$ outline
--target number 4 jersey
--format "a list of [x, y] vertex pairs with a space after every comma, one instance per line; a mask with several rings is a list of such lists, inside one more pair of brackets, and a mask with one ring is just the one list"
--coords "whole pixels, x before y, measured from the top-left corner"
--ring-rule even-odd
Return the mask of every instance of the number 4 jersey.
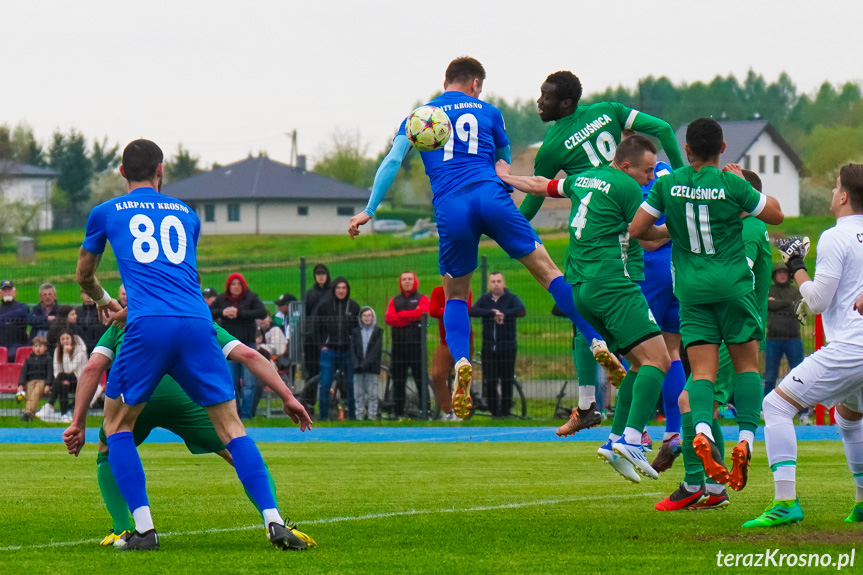
[[102, 254], [108, 240], [116, 257], [118, 268], [130, 302], [128, 320], [130, 324], [136, 317], [151, 316], [194, 317], [212, 321], [212, 316], [203, 299], [197, 279], [196, 260], [196, 247], [200, 230], [200, 222], [196, 213], [181, 201], [162, 195], [152, 188], [138, 188], [125, 195], [105, 202], [94, 208], [89, 215], [83, 248], [94, 254]]
[[[446, 91], [427, 105], [441, 108], [448, 116], [452, 125], [451, 137], [443, 148], [435, 151], [421, 153], [426, 173], [430, 180], [435, 203], [444, 195], [481, 181], [495, 181], [506, 187], [495, 173], [495, 150], [509, 145], [501, 113], [492, 105], [458, 91]], [[405, 122], [402, 122], [397, 135], [405, 135]]]
[[674, 293], [681, 303], [691, 304], [717, 302], [738, 298], [753, 291], [753, 275], [746, 259], [742, 234], [742, 211], [758, 216], [766, 202], [766, 197], [758, 192], [744, 179], [710, 165], [697, 171], [690, 167], [684, 167], [658, 179], [642, 206], [647, 212], [656, 217], [666, 214], [666, 223], [672, 243], [672, 269], [674, 281]]

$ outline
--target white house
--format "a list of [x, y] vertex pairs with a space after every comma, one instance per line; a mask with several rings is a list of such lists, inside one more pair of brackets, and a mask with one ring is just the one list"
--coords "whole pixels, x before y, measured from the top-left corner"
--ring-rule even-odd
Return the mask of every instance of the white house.
[[365, 208], [369, 195], [369, 191], [302, 169], [279, 163], [264, 157], [248, 159], [163, 186], [162, 193], [181, 200], [195, 209], [201, 221], [203, 234], [335, 234], [346, 233], [350, 217]]
[[50, 230], [53, 225], [53, 215], [50, 202], [53, 181], [58, 174], [54, 170], [13, 162], [0, 165], [0, 197], [5, 202], [21, 202], [28, 205], [40, 204], [39, 213], [35, 222], [38, 230]]

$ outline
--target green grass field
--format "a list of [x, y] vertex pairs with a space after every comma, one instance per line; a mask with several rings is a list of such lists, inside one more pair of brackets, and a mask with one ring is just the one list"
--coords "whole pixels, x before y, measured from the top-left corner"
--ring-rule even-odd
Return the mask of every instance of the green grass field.
[[[126, 573], [451, 573], [554, 573], [703, 573], [743, 571], [717, 567], [717, 553], [760, 553], [776, 547], [780, 553], [849, 553], [863, 541], [863, 526], [841, 523], [851, 506], [854, 490], [839, 442], [801, 442], [799, 487], [806, 518], [802, 524], [770, 531], [742, 531], [741, 523], [759, 514], [772, 496], [772, 482], [759, 444], [749, 486], [725, 511], [658, 513], [652, 506], [676, 487], [682, 473], [675, 468], [657, 480], [635, 485], [623, 481], [594, 456], [594, 443], [564, 441], [543, 443], [412, 444], [382, 443], [261, 444], [261, 448], [275, 479], [284, 511], [320, 544], [317, 549], [304, 553], [277, 552], [268, 545], [258, 518], [230, 468], [216, 456], [190, 456], [181, 445], [145, 445], [141, 447], [155, 521], [162, 535], [162, 550], [155, 553], [125, 553], [96, 545], [110, 526], [95, 480], [94, 449], [89, 445], [78, 460], [66, 455], [61, 445], [0, 445], [3, 464], [0, 474], [0, 573]], [[856, 549], [855, 568], [858, 572], [862, 549]], [[768, 573], [799, 570], [769, 568]]]

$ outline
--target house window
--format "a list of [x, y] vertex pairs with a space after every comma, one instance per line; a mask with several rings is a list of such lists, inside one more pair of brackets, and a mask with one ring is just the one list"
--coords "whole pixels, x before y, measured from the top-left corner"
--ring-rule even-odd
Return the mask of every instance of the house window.
[[749, 155], [745, 155], [743, 158], [743, 165], [744, 169], [751, 170], [751, 159]]
[[297, 209], [297, 216], [308, 216], [309, 214], [309, 210], [308, 206], [298, 206]]
[[778, 155], [774, 155], [773, 160], [773, 173], [777, 174], [780, 173], [780, 156]]
[[766, 156], [762, 155], [759, 156], [758, 168], [758, 172], [764, 174], [762, 173], [766, 173]]
[[227, 204], [228, 212], [228, 222], [240, 222], [240, 204]]
[[354, 212], [353, 207], [349, 206], [337, 206], [337, 216], [349, 216], [347, 217], [353, 216]]
[[215, 204], [206, 204], [204, 207], [204, 218], [205, 222], [215, 222]]

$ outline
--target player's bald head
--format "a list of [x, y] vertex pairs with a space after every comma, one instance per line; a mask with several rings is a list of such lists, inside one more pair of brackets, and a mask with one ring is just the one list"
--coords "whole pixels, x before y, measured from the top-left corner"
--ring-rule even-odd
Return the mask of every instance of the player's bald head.
[[840, 168], [839, 181], [842, 190], [849, 194], [851, 206], [855, 213], [863, 213], [863, 164], [858, 164], [850, 163]]
[[144, 182], [153, 180], [156, 176], [157, 169], [164, 159], [163, 153], [159, 146], [150, 140], [140, 139], [131, 142], [125, 147], [122, 157], [122, 164], [123, 174], [128, 182]]

